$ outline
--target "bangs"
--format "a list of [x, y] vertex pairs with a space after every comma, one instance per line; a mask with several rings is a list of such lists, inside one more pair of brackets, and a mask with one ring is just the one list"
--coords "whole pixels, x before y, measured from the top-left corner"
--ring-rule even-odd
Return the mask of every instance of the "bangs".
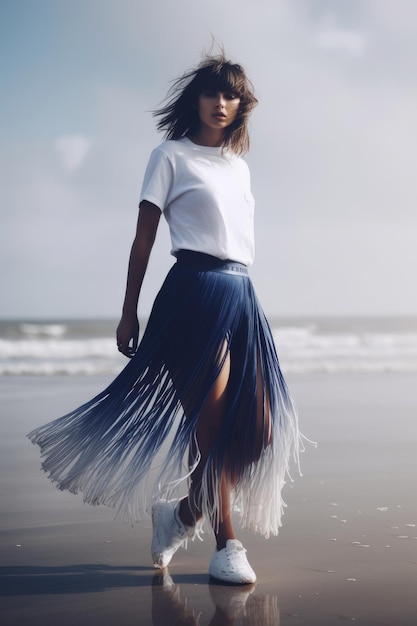
[[241, 98], [245, 98], [247, 90], [245, 76], [240, 66], [226, 63], [220, 63], [213, 65], [201, 68], [195, 78], [195, 83], [196, 95], [200, 95], [205, 90], [224, 92], [233, 92]]

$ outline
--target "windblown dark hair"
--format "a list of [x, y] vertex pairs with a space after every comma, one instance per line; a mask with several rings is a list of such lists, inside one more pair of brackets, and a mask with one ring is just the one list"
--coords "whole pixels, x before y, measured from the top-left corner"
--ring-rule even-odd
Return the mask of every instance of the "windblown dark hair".
[[157, 124], [158, 130], [165, 132], [165, 138], [172, 140], [178, 139], [196, 131], [199, 127], [200, 121], [196, 106], [199, 96], [205, 91], [234, 92], [240, 99], [238, 114], [235, 120], [225, 131], [224, 146], [237, 154], [245, 154], [249, 149], [248, 119], [251, 112], [258, 102], [253, 92], [253, 86], [246, 76], [244, 69], [239, 65], [228, 61], [222, 53], [218, 56], [206, 56], [200, 64], [194, 69], [189, 71], [174, 82], [167, 95], [167, 103], [153, 112], [154, 116], [160, 118]]

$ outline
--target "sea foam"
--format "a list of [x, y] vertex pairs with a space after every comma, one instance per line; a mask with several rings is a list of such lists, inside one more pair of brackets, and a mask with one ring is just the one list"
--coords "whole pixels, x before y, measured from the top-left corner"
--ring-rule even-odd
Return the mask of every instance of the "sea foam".
[[[417, 372], [417, 320], [385, 319], [364, 320], [330, 318], [310, 320], [276, 320], [271, 324], [283, 372], [296, 373], [322, 372], [330, 374], [340, 372]], [[0, 321], [0, 375], [6, 376], [39, 375], [45, 376], [62, 375], [117, 375], [128, 361], [117, 351], [115, 333], [117, 322], [110, 320], [63, 321], [53, 320], [46, 323], [6, 321]]]

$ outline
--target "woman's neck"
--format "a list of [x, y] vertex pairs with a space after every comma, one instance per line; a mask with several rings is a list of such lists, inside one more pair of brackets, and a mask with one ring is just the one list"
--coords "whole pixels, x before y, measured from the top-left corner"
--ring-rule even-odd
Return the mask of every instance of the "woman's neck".
[[198, 145], [210, 147], [219, 147], [223, 145], [224, 141], [224, 134], [225, 134], [223, 130], [215, 130], [204, 126], [200, 126], [196, 131], [187, 135], [190, 140], [194, 143]]

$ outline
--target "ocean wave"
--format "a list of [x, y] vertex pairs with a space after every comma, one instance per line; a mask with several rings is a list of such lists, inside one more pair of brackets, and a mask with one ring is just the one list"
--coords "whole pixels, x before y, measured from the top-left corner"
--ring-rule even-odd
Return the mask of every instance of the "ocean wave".
[[371, 374], [386, 373], [408, 373], [417, 372], [417, 361], [411, 362], [388, 360], [374, 360], [376, 361], [358, 362], [359, 361], [349, 362], [325, 361], [314, 363], [302, 363], [298, 362], [286, 363], [281, 361], [282, 368], [285, 374], [289, 373], [298, 374], [312, 374], [317, 373], [330, 374], [349, 373], [356, 374], [367, 373]]
[[94, 339], [54, 339], [8, 340], [0, 339], [0, 359], [17, 358], [37, 358], [41, 359], [56, 358], [67, 358], [65, 359], [95, 357], [106, 358], [113, 357], [117, 352], [114, 339], [106, 338], [96, 338]]
[[85, 361], [41, 361], [37, 362], [21, 361], [12, 361], [0, 363], [0, 376], [76, 376], [117, 375], [121, 370], [123, 366], [118, 363], [110, 363], [102, 361], [97, 362]]
[[[94, 362], [86, 360], [75, 361], [41, 361], [37, 362], [23, 361], [12, 361], [0, 363], [0, 376], [85, 376], [108, 375], [115, 376], [119, 374], [126, 362], [122, 363], [99, 361]], [[287, 361], [281, 359], [280, 364], [284, 374], [310, 374], [319, 373], [324, 374], [355, 373], [359, 374], [372, 373], [408, 373], [417, 372], [417, 361], [409, 362], [394, 360], [378, 360], [362, 362], [354, 361], [336, 361], [324, 360], [315, 362]]]
[[[273, 327], [273, 334], [284, 373], [309, 373], [318, 372], [331, 374], [342, 372], [417, 372], [417, 331], [414, 327], [395, 331], [385, 328], [371, 332], [368, 328], [359, 330], [347, 324], [336, 331], [315, 323], [306, 323], [297, 325], [290, 324]], [[117, 375], [128, 361], [117, 352], [114, 336], [114, 323], [87, 321], [89, 322], [36, 324], [26, 323], [14, 324], [13, 328], [3, 325], [3, 331], [0, 336], [0, 376], [22, 376], [29, 375], [46, 376], [63, 375], [72, 376]], [[102, 336], [96, 335], [100, 330], [106, 334]]]
[[54, 337], [61, 337], [66, 334], [67, 330], [67, 326], [64, 324], [50, 324], [28, 323], [22, 323], [18, 326], [20, 330], [23, 335], [34, 336], [42, 336], [42, 335]]

